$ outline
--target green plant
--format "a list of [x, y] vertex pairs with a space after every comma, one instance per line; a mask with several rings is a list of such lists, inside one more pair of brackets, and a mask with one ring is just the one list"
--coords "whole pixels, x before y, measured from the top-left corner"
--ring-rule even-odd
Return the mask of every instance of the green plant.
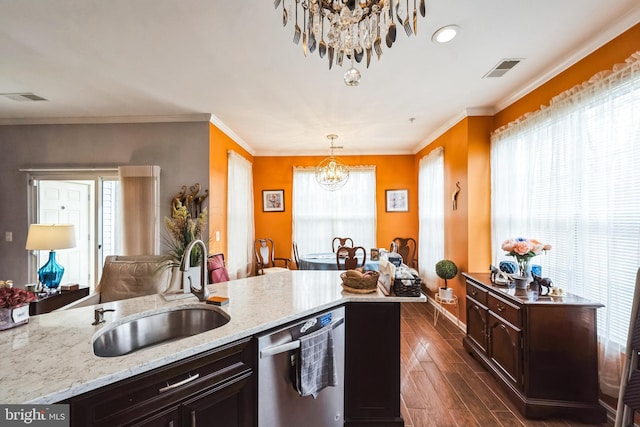
[[[198, 218], [192, 219], [190, 213], [187, 208], [179, 202], [173, 209], [171, 218], [167, 217], [164, 218], [165, 226], [169, 234], [169, 245], [170, 249], [169, 253], [173, 256], [177, 265], [181, 262], [185, 249], [192, 240], [202, 240], [202, 234], [207, 222], [207, 209], [202, 211]], [[190, 267], [197, 266], [200, 259], [200, 248], [196, 246], [190, 259], [191, 263]]]
[[445, 259], [436, 263], [435, 268], [436, 273], [440, 278], [444, 279], [445, 284], [444, 288], [447, 289], [447, 280], [455, 277], [458, 273], [458, 269], [455, 263], [450, 260]]

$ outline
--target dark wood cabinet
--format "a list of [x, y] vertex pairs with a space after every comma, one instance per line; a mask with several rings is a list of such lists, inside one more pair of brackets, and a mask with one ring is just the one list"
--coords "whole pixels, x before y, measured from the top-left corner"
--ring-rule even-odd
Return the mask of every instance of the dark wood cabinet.
[[400, 411], [400, 303], [359, 303], [347, 304], [346, 309], [345, 390], [345, 426], [353, 427], [360, 426], [375, 426], [382, 427], [405, 426]]
[[[72, 398], [61, 403], [71, 404], [71, 427], [182, 427], [214, 426], [219, 427], [257, 427], [257, 338], [250, 337], [168, 365]], [[345, 378], [344, 425], [351, 427], [404, 427], [400, 409], [400, 302], [374, 303], [350, 303], [345, 305]]]
[[77, 289], [65, 291], [59, 291], [49, 294], [36, 295], [36, 299], [29, 304], [29, 314], [32, 316], [51, 312], [52, 311], [85, 297], [89, 295], [89, 287], [85, 286]]
[[256, 389], [255, 385], [256, 349], [255, 339], [249, 338], [186, 359], [70, 399], [72, 426], [121, 426], [170, 427], [210, 425], [214, 419], [218, 427], [252, 427], [256, 425]]
[[509, 396], [523, 414], [529, 418], [568, 417], [589, 423], [606, 422], [606, 410], [598, 403], [598, 390], [596, 309], [603, 305], [572, 295], [566, 295], [562, 297], [542, 296], [519, 289], [495, 286], [490, 280], [489, 274], [471, 274], [466, 274], [467, 334], [463, 340], [464, 347], [482, 363], [504, 386]]

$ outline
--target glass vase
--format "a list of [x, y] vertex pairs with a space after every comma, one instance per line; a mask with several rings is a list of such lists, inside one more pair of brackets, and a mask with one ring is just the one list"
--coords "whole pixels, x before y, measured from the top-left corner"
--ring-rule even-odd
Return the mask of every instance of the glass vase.
[[528, 259], [519, 259], [517, 260], [518, 268], [518, 275], [522, 277], [532, 278], [531, 272], [531, 268], [530, 259], [526, 258]]

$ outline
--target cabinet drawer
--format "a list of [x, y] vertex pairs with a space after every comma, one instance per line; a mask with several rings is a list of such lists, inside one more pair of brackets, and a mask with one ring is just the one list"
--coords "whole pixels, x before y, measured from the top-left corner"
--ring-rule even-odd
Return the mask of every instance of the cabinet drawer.
[[488, 294], [487, 290], [472, 283], [468, 281], [466, 283], [466, 291], [467, 295], [475, 300], [485, 306], [487, 305], [487, 296]]
[[118, 426], [137, 419], [150, 417], [155, 413], [203, 391], [252, 372], [251, 362], [247, 360], [247, 352], [250, 351], [249, 339], [224, 346], [204, 353], [105, 387], [72, 399], [72, 417], [75, 425], [110, 426]]
[[521, 308], [511, 303], [501, 299], [492, 294], [488, 294], [488, 306], [489, 310], [513, 325], [521, 328], [522, 321], [521, 320]]

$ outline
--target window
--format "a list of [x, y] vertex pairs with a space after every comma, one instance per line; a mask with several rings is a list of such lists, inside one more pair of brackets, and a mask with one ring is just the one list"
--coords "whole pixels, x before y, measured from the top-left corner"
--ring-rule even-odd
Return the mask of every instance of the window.
[[228, 151], [228, 182], [227, 205], [227, 226], [228, 244], [227, 269], [232, 279], [246, 277], [252, 273], [253, 256], [254, 223], [253, 208], [253, 191], [252, 164], [242, 156], [232, 151]]
[[443, 151], [441, 147], [434, 150], [428, 155], [420, 160], [419, 169], [419, 247], [418, 251], [419, 255], [418, 263], [420, 270], [420, 275], [425, 281], [426, 286], [434, 292], [438, 287], [438, 278], [435, 272], [435, 264], [444, 257], [444, 164]]
[[[640, 129], [640, 60], [628, 64], [604, 78], [600, 77], [557, 98], [550, 107], [541, 110], [492, 136], [491, 158], [492, 176], [492, 242], [494, 264], [505, 257], [499, 246], [508, 237], [531, 237], [553, 245], [552, 251], [533, 259], [542, 266], [542, 274], [553, 279], [554, 285], [605, 305], [598, 313], [598, 332], [602, 347], [623, 349], [626, 345], [636, 272], [640, 262]], [[603, 360], [601, 356], [601, 387], [604, 393], [615, 395], [619, 377], [603, 385]]]
[[337, 237], [352, 237], [355, 246], [363, 246], [367, 251], [371, 248], [376, 248], [376, 182], [375, 167], [351, 167], [349, 179], [343, 188], [335, 191], [328, 191], [321, 188], [315, 180], [314, 168], [294, 168], [293, 177], [293, 241], [297, 242], [298, 247], [301, 253], [331, 252], [332, 238]]

